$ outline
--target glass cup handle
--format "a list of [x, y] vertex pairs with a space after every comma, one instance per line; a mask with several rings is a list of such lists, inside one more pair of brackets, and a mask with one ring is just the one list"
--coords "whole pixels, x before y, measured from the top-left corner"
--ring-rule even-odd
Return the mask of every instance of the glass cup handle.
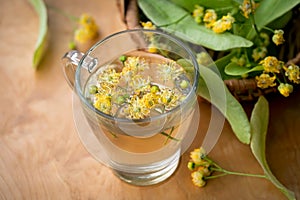
[[63, 63], [63, 70], [65, 78], [67, 82], [72, 89], [74, 88], [75, 80], [75, 76], [76, 70], [79, 64], [81, 64], [82, 68], [86, 69], [89, 73], [92, 73], [95, 68], [96, 65], [97, 67], [98, 61], [97, 59], [85, 54], [81, 52], [76, 50], [74, 50], [67, 52], [63, 57], [62, 59]]

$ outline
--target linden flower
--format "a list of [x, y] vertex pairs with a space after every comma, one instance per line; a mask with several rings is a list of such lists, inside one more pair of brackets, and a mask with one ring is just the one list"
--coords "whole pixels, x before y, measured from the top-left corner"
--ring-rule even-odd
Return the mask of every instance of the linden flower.
[[262, 64], [264, 68], [265, 72], [280, 73], [280, 69], [281, 69], [284, 63], [281, 61], [277, 61], [279, 60], [275, 57], [273, 56], [269, 56], [267, 57], [258, 64]]
[[105, 70], [101, 73], [99, 74], [98, 79], [99, 83], [102, 84], [100, 83], [105, 83], [109, 84], [113, 86], [119, 83], [120, 75], [120, 73], [116, 72], [115, 69], [110, 68], [106, 70]]
[[145, 94], [142, 98], [143, 104], [149, 109], [153, 108], [158, 102], [158, 96], [156, 94], [150, 93]]
[[122, 73], [124, 73], [128, 71], [132, 72], [133, 75], [139, 72], [143, 71], [148, 68], [149, 68], [148, 64], [146, 63], [144, 59], [140, 59], [139, 57], [128, 57], [124, 63], [125, 66], [124, 67], [122, 70]]
[[164, 63], [159, 65], [158, 73], [161, 75], [163, 81], [165, 81], [165, 82], [172, 79], [173, 78], [177, 77], [179, 74], [183, 72], [183, 70], [182, 68], [178, 68], [176, 62], [174, 61], [169, 61], [171, 62]]
[[285, 41], [283, 36], [284, 32], [283, 30], [275, 30], [274, 32], [274, 36], [273, 34], [272, 40], [277, 46], [284, 43], [284, 41]]
[[154, 43], [150, 43], [148, 47], [148, 52], [153, 53], [157, 53], [158, 52], [158, 48], [157, 47]]
[[222, 16], [222, 17], [221, 19], [223, 23], [227, 30], [230, 30], [232, 28], [232, 24], [235, 22], [235, 18], [230, 15], [232, 14], [228, 13], [226, 16]]
[[208, 167], [204, 166], [199, 166], [201, 167], [198, 167], [197, 171], [198, 171], [203, 174], [204, 177], [207, 177], [211, 175], [211, 172]]
[[142, 25], [144, 29], [156, 30], [156, 26], [150, 21], [146, 21], [148, 22], [141, 22], [141, 26]]
[[240, 66], [245, 66], [246, 62], [245, 54], [244, 56], [243, 54], [240, 58], [234, 57], [231, 59], [231, 62], [233, 62], [239, 65]]
[[150, 88], [150, 80], [149, 76], [148, 79], [144, 79], [141, 75], [136, 75], [132, 77], [132, 78], [129, 82], [129, 86], [133, 88], [133, 90], [137, 93], [139, 93], [143, 91], [151, 89]]
[[205, 148], [200, 147], [202, 148], [193, 149], [195, 150], [190, 153], [190, 157], [195, 164], [197, 164], [202, 163], [203, 159], [206, 155], [206, 153], [204, 149]]
[[76, 41], [80, 43], [84, 43], [94, 39], [98, 36], [98, 27], [95, 22], [95, 21], [92, 17], [87, 14], [82, 14], [80, 17], [78, 24], [79, 24], [79, 28], [75, 30], [74, 39]]
[[[150, 21], [146, 21], [148, 22], [141, 22], [141, 24], [144, 30], [145, 29], [152, 30], [156, 30], [156, 26]], [[152, 41], [154, 40], [153, 33], [151, 32], [147, 32], [149, 33], [145, 33], [145, 34], [151, 42]]]
[[260, 88], [264, 89], [270, 87], [272, 87], [276, 85], [276, 83], [274, 82], [276, 78], [276, 76], [271, 77], [269, 74], [262, 73], [259, 77], [257, 76], [256, 75], [257, 86]]
[[247, 18], [249, 18], [249, 16], [252, 12], [253, 13], [257, 6], [253, 0], [244, 0], [242, 5], [240, 7], [241, 11], [242, 9], [243, 15]]
[[170, 110], [172, 108], [177, 106], [180, 99], [180, 96], [176, 94], [173, 90], [169, 89], [162, 89], [160, 96], [159, 103], [160, 103], [165, 106], [166, 110]]
[[95, 95], [95, 99], [94, 104], [93, 104], [95, 108], [96, 108], [102, 112], [107, 113], [105, 114], [110, 114], [111, 108], [111, 96], [108, 94], [102, 93], [98, 93], [96, 94]]
[[293, 86], [287, 83], [280, 83], [280, 85], [278, 87], [279, 92], [284, 96], [286, 97], [290, 96], [288, 95], [293, 92]]
[[127, 112], [128, 112], [128, 116], [127, 117], [131, 119], [142, 119], [147, 117], [150, 113], [150, 109], [146, 106], [144, 101], [137, 96], [133, 96], [135, 97], [131, 98], [129, 106]]
[[233, 22], [234, 24], [235, 19], [229, 14], [225, 16], [224, 16], [219, 20], [214, 23], [213, 24], [212, 30], [216, 33], [222, 33], [226, 31], [226, 30], [230, 30], [232, 27]]
[[204, 179], [204, 175], [200, 172], [202, 171], [196, 171], [192, 173], [191, 174], [193, 184], [199, 187], [201, 187], [205, 186], [206, 182]]
[[202, 6], [196, 5], [195, 4], [195, 8], [193, 12], [193, 17], [198, 24], [200, 24], [202, 22], [202, 18], [204, 15], [204, 8]]
[[258, 47], [254, 49], [252, 53], [252, 58], [255, 60], [253, 61], [257, 61], [264, 58], [267, 54], [267, 48], [263, 46], [264, 47]]
[[205, 14], [203, 18], [204, 23], [205, 21], [205, 25], [208, 29], [209, 28], [213, 27], [213, 25], [216, 21], [217, 19], [217, 15], [215, 11], [216, 10], [211, 9], [207, 9], [205, 12]]
[[300, 82], [300, 71], [298, 66], [292, 63], [292, 64], [287, 67], [284, 67], [285, 71], [285, 75], [287, 76], [289, 80], [297, 84], [299, 84]]

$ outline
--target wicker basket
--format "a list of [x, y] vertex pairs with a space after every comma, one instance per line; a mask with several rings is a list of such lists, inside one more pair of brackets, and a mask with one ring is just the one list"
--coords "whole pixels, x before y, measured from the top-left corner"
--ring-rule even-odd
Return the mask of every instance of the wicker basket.
[[[281, 46], [280, 52], [278, 58], [283, 61], [288, 65], [292, 63], [299, 65], [300, 63], [300, 20], [299, 7], [293, 10], [296, 17], [291, 20], [284, 30], [287, 40], [284, 45]], [[258, 88], [254, 78], [244, 78], [242, 79], [235, 79], [225, 80], [224, 82], [231, 93], [240, 101], [252, 101], [257, 99], [261, 95], [265, 95], [278, 92], [276, 87], [264, 89]], [[129, 0], [125, 2], [125, 15], [124, 19], [128, 29], [141, 28], [139, 17], [139, 10], [137, 4], [137, 0]], [[215, 52], [211, 50], [208, 50], [212, 57], [214, 59], [221, 56], [219, 54], [224, 52]]]

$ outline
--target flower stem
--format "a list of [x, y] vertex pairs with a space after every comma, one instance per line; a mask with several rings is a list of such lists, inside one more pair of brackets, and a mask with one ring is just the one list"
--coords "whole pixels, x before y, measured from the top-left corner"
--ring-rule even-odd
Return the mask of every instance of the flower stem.
[[246, 176], [251, 177], [264, 178], [268, 178], [264, 175], [258, 174], [253, 174], [238, 172], [229, 171], [224, 169], [216, 168], [212, 168], [210, 169], [216, 171], [231, 175]]
[[229, 174], [223, 173], [221, 174], [216, 175], [212, 176], [209, 176], [205, 177], [206, 180], [211, 179], [218, 178]]

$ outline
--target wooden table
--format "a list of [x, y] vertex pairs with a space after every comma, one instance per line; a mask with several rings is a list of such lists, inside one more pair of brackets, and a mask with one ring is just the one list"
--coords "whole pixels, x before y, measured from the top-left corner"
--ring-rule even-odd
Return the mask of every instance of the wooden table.
[[[72, 109], [72, 92], [64, 79], [61, 67], [61, 57], [68, 49], [68, 44], [72, 36], [72, 26], [67, 18], [51, 9], [49, 11], [49, 25], [50, 41], [47, 55], [43, 61], [39, 70], [35, 71], [31, 66], [32, 55], [37, 37], [39, 21], [35, 12], [26, 0], [13, 0], [9, 1], [1, 0], [0, 13], [0, 88], [1, 94], [0, 111], [0, 199], [103, 199], [107, 200], [164, 199], [180, 200], [191, 199], [244, 199], [248, 200], [257, 199], [285, 199], [285, 196], [268, 181], [263, 179], [232, 176], [227, 176], [209, 181], [206, 187], [198, 188], [193, 185], [190, 179], [190, 171], [185, 167], [190, 156], [186, 152], [182, 157], [180, 165], [174, 176], [160, 184], [148, 187], [140, 187], [129, 185], [121, 181], [113, 175], [111, 170], [96, 161], [86, 150], [79, 139], [73, 122]], [[300, 199], [300, 114], [300, 94], [298, 90], [298, 94], [293, 94], [291, 98], [273, 97], [270, 101], [271, 116], [267, 142], [267, 157], [272, 171], [283, 184], [295, 192]], [[58, 8], [76, 16], [86, 12], [95, 17], [101, 31], [100, 36], [102, 38], [112, 33], [126, 29], [124, 22], [116, 1], [98, 0], [83, 1], [79, 0], [46, 0], [47, 4]], [[251, 153], [249, 146], [240, 143], [234, 135], [229, 125], [225, 123], [221, 136], [216, 145], [209, 155], [226, 169], [254, 173], [262, 173], [261, 169]], [[206, 131], [210, 117], [211, 105], [205, 102], [200, 102], [201, 113], [199, 135]], [[200, 135], [189, 150], [201, 145]]]

